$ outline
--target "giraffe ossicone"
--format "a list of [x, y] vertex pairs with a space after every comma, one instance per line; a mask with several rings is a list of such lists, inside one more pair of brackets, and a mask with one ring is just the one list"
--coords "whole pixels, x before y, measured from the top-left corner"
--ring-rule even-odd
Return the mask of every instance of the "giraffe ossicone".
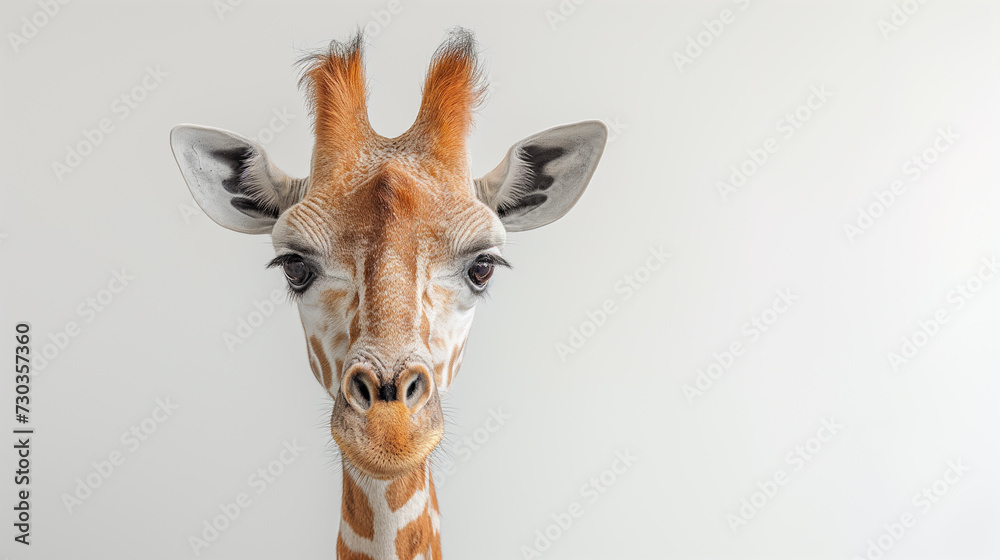
[[276, 256], [269, 266], [281, 268], [300, 312], [311, 372], [334, 400], [330, 429], [344, 461], [342, 517], [336, 547], [338, 559], [384, 559], [441, 558], [439, 512], [427, 458], [444, 434], [440, 395], [456, 379], [475, 309], [496, 267], [507, 265], [501, 254], [507, 232], [528, 230], [548, 224], [566, 214], [585, 190], [607, 142], [607, 128], [597, 120], [554, 127], [516, 142], [497, 167], [481, 178], [472, 178], [467, 145], [475, 110], [485, 91], [472, 34], [459, 28], [435, 51], [425, 81], [421, 103], [415, 123], [399, 137], [387, 138], [374, 133], [368, 121], [361, 35], [304, 58], [302, 83], [313, 116], [315, 141], [308, 178], [291, 178], [272, 163], [260, 144], [227, 130], [181, 124], [171, 131], [171, 147], [190, 192], [209, 217], [226, 228], [252, 234], [271, 233]]

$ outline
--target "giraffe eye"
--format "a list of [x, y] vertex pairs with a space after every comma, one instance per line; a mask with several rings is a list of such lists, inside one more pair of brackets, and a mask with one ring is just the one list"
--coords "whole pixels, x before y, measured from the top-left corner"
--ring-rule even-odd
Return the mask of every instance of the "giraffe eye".
[[473, 285], [478, 289], [484, 289], [491, 277], [495, 268], [495, 263], [492, 257], [488, 255], [480, 255], [468, 270], [468, 276]]
[[321, 269], [315, 264], [294, 253], [287, 253], [278, 256], [268, 263], [267, 268], [281, 267], [288, 283], [290, 294], [293, 298], [303, 293], [309, 286], [316, 276], [316, 271]]
[[293, 289], [300, 290], [304, 289], [308, 285], [312, 278], [313, 274], [309, 267], [302, 260], [291, 260], [282, 263], [283, 271], [289, 284]]

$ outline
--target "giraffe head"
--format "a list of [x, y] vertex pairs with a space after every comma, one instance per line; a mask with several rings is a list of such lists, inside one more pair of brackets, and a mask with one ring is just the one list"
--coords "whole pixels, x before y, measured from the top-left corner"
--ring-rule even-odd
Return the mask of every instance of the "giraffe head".
[[427, 75], [418, 116], [409, 130], [394, 139], [375, 134], [368, 121], [361, 36], [305, 58], [302, 82], [314, 117], [315, 142], [309, 178], [291, 178], [271, 163], [261, 145], [229, 131], [181, 124], [171, 132], [171, 146], [190, 190], [207, 215], [226, 228], [252, 234], [271, 233], [276, 256], [269, 265], [282, 270], [299, 309], [312, 372], [334, 400], [330, 432], [351, 466], [376, 479], [394, 479], [420, 468], [443, 434], [440, 394], [455, 380], [477, 303], [483, 295], [495, 267], [507, 265], [501, 255], [507, 231], [523, 231], [545, 225], [564, 215], [582, 194], [600, 158], [608, 135], [602, 122], [588, 121], [549, 129], [516, 143], [496, 168], [478, 180], [471, 175], [467, 145], [474, 110], [485, 88], [475, 58], [475, 44], [470, 33], [457, 30], [435, 53]]

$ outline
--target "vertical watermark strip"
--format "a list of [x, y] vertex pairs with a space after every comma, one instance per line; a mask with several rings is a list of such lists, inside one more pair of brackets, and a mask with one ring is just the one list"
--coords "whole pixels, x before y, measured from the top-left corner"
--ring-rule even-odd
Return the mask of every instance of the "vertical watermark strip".
[[30, 424], [31, 406], [31, 328], [28, 322], [20, 322], [15, 326], [14, 341], [14, 406], [15, 422], [13, 432], [15, 442], [13, 446], [16, 454], [16, 465], [14, 473], [15, 492], [14, 519], [15, 536], [14, 541], [24, 545], [30, 545], [31, 507], [31, 446], [34, 429]]

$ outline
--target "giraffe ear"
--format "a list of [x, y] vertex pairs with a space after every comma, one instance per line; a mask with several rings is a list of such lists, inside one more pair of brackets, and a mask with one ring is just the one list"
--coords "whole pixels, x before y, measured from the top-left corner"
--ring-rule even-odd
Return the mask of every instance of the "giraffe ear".
[[568, 212], [583, 193], [602, 155], [607, 139], [607, 126], [599, 121], [584, 121], [549, 129], [531, 136], [515, 144], [497, 167], [475, 182], [478, 198], [497, 213], [507, 231], [523, 231], [543, 226], [556, 220]]
[[238, 134], [215, 128], [190, 125], [179, 125], [172, 129], [170, 136], [171, 147], [182, 174], [195, 200], [210, 218], [226, 228], [245, 233], [269, 233], [280, 214], [303, 197], [308, 187], [308, 179], [296, 179], [288, 176], [270, 162], [262, 146]]

